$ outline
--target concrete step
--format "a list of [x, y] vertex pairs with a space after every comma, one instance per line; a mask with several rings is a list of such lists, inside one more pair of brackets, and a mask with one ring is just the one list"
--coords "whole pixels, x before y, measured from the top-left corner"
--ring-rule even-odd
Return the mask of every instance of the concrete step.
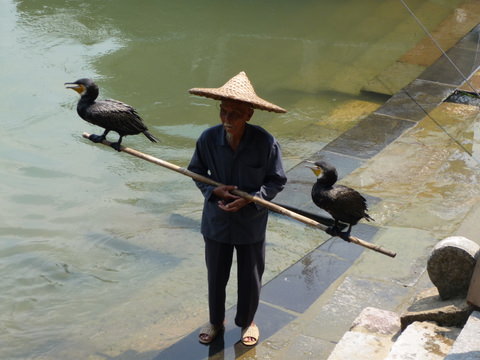
[[480, 311], [474, 311], [470, 316], [467, 322], [461, 331], [449, 353], [445, 358], [445, 360], [476, 360], [480, 359]]

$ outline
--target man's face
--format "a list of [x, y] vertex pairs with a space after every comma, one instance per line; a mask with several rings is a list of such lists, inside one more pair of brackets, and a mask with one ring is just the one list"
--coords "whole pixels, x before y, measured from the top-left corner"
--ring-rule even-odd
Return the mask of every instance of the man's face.
[[248, 104], [236, 101], [230, 100], [222, 100], [220, 107], [220, 118], [226, 132], [234, 136], [241, 136], [244, 130], [246, 122], [249, 121], [253, 113], [253, 110]]

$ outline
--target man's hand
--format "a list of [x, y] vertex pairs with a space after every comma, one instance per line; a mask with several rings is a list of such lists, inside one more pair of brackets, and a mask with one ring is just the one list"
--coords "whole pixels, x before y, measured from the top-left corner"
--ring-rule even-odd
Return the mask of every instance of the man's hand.
[[221, 209], [228, 212], [235, 212], [239, 210], [248, 204], [250, 201], [243, 198], [238, 198], [238, 199], [228, 203], [222, 200], [217, 203], [220, 209]]
[[231, 201], [235, 200], [239, 198], [239, 196], [233, 195], [233, 194], [229, 192], [238, 188], [237, 187], [232, 185], [224, 185], [216, 187], [213, 191], [213, 194], [217, 197], [228, 202]]
[[239, 210], [249, 203], [250, 201], [229, 192], [238, 188], [236, 186], [228, 185], [223, 185], [225, 186], [220, 186], [214, 189], [213, 192], [214, 195], [222, 199], [217, 203], [220, 209], [229, 212], [235, 212]]

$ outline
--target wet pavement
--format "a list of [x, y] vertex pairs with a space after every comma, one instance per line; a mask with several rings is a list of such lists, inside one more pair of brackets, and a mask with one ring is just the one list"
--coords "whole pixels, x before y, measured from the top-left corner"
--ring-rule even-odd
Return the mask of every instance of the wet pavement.
[[[307, 160], [328, 160], [338, 168], [340, 183], [356, 188], [366, 196], [375, 222], [357, 224], [351, 234], [398, 253], [397, 257], [393, 259], [336, 238], [330, 238], [295, 264], [264, 285], [256, 318], [262, 337], [257, 347], [249, 348], [239, 343], [240, 331], [233, 323], [235, 308], [228, 309], [226, 333], [209, 346], [199, 344], [196, 331], [156, 355], [154, 359], [325, 359], [362, 309], [368, 306], [399, 312], [405, 311], [416, 292], [432, 286], [425, 270], [431, 248], [446, 236], [463, 235], [480, 244], [480, 232], [475, 225], [480, 209], [480, 180], [479, 149], [478, 107], [443, 102], [465, 82], [464, 76], [478, 84], [480, 61], [479, 37], [480, 29], [478, 25], [446, 52], [463, 74], [459, 74], [445, 57], [440, 57], [411, 83], [396, 93], [381, 107], [358, 122]], [[303, 161], [288, 172], [289, 181], [284, 191], [275, 199], [276, 203], [295, 209], [320, 221], [328, 217], [311, 202], [310, 192], [314, 179]], [[478, 161], [464, 152], [467, 148]], [[453, 141], [452, 136], [461, 140]]]

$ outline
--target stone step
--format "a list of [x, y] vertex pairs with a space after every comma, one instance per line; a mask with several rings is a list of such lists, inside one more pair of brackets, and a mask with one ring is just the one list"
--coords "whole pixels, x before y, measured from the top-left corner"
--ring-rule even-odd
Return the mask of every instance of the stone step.
[[[426, 68], [439, 59], [442, 54], [433, 41], [427, 36], [426, 36], [400, 58], [393, 64], [389, 66], [369, 80], [361, 90], [389, 95], [393, 95], [399, 91], [419, 75]], [[433, 37], [445, 52], [450, 49], [474, 27], [478, 24], [478, 17], [480, 13], [480, 2], [472, 0], [468, 0], [461, 4], [434, 29], [431, 33]], [[473, 91], [468, 85], [464, 90]]]
[[400, 329], [400, 317], [394, 312], [367, 307], [360, 314], [353, 323], [349, 331], [345, 333], [328, 358], [328, 360], [343, 360], [347, 359], [364, 360], [384, 360], [388, 353], [393, 343], [393, 339]]
[[[303, 45], [295, 55], [296, 59], [301, 59], [300, 67], [302, 71], [286, 79], [286, 87], [308, 93], [314, 94], [327, 88], [342, 94], [357, 95], [368, 80], [374, 77], [382, 69], [388, 67], [394, 52], [393, 58], [402, 56], [409, 48], [405, 40], [417, 35], [419, 41], [423, 36], [399, 2], [397, 10], [392, 12], [392, 3], [387, 1], [380, 1], [373, 11], [363, 6], [361, 1], [354, 0], [343, 1], [341, 7], [337, 7], [335, 13], [330, 14], [329, 21], [338, 41], [333, 42], [323, 39], [329, 35], [324, 32], [313, 35], [311, 41], [304, 41]], [[415, 0], [410, 5], [418, 16], [439, 22], [447, 15], [443, 7], [430, 2]], [[376, 30], [375, 23], [389, 20], [390, 28], [389, 33], [379, 34]], [[339, 24], [346, 24], [346, 19], [350, 19], [347, 29], [338, 27]], [[324, 11], [325, 5], [318, 1], [319, 11]], [[371, 48], [382, 49], [372, 53]], [[416, 77], [412, 73], [410, 81]], [[322, 55], [326, 53], [331, 55], [327, 57]], [[305, 14], [307, 18], [311, 15]]]
[[[379, 9], [369, 17], [365, 19], [364, 23], [352, 28], [352, 33], [362, 34], [373, 30], [372, 25], [380, 19], [388, 19], [392, 20], [390, 31], [377, 39], [375, 44], [370, 45], [368, 51], [356, 54], [356, 62], [340, 72], [335, 72], [335, 90], [342, 92], [350, 92], [352, 81], [359, 79], [358, 74], [362, 75], [361, 80], [354, 89], [373, 92], [388, 95], [393, 95], [420, 75], [426, 66], [422, 66], [414, 63], [397, 63], [393, 66], [390, 61], [394, 53], [397, 59], [403, 57], [414, 45], [405, 41], [405, 39], [412, 39], [416, 37], [419, 42], [423, 37], [423, 31], [418, 31], [418, 26], [410, 16], [405, 19], [403, 15], [407, 12], [399, 1], [398, 14], [391, 14], [392, 8], [388, 8], [388, 2], [380, 2]], [[421, 2], [411, 3], [410, 7], [419, 18], [429, 19], [425, 25], [432, 28], [434, 23], [441, 22], [444, 18], [450, 16], [447, 9], [431, 2]], [[378, 49], [375, 53], [369, 49]], [[388, 16], [384, 11], [390, 12]]]
[[353, 322], [351, 328], [343, 336], [329, 356], [327, 360], [343, 360], [347, 359], [368, 360], [480, 360], [480, 311], [473, 312], [464, 328], [453, 326], [444, 326], [432, 321], [412, 321], [402, 332], [401, 317], [394, 312], [378, 309], [371, 307], [366, 307]]
[[474, 311], [470, 316], [467, 322], [461, 331], [449, 353], [445, 358], [445, 360], [476, 360], [480, 359], [480, 311]]
[[452, 347], [454, 342], [461, 329], [454, 327], [442, 327], [433, 322], [414, 322], [405, 329], [398, 338], [393, 345], [390, 352], [384, 360], [443, 360], [447, 355]]

